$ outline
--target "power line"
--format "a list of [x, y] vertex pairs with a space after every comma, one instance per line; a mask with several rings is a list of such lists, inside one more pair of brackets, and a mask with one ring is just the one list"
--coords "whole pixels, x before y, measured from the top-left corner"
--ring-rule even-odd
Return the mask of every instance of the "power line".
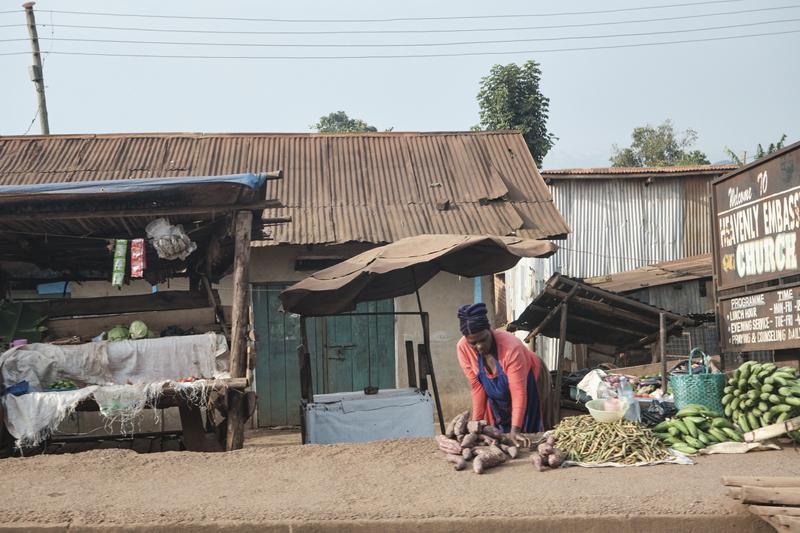
[[[800, 4], [782, 6], [701, 14], [631, 20], [536, 26], [481, 28], [427, 29], [395, 30], [337, 30], [277, 31], [265, 30], [261, 31], [233, 30], [206, 30], [105, 26], [60, 24], [54, 25], [61, 28], [151, 32], [174, 33], [247, 35], [339, 35], [343, 34], [364, 35], [451, 33], [541, 30], [605, 26], [640, 23], [660, 22], [752, 13], [799, 8]], [[24, 26], [22, 25], [8, 25], [12, 26]]]
[[72, 11], [60, 10], [41, 10], [39, 11], [63, 14], [143, 18], [193, 20], [216, 20], [262, 22], [297, 23], [369, 23], [392, 22], [456, 20], [470, 20], [512, 18], [546, 17], [561, 16], [594, 15], [648, 10], [739, 2], [745, 0], [707, 0], [706, 1], [610, 9], [602, 10], [567, 12], [488, 15], [456, 16], [424, 17], [402, 17], [370, 19], [292, 19], [206, 16], [165, 15], [101, 12]]
[[[376, 59], [438, 58], [445, 57], [486, 56], [536, 54], [562, 52], [587, 51], [643, 47], [678, 44], [718, 41], [756, 37], [773, 36], [800, 33], [800, 29], [774, 32], [715, 37], [646, 43], [636, 43], [600, 46], [533, 50], [464, 52], [421, 54], [365, 55], [351, 56], [241, 56], [162, 54], [123, 53], [97, 52], [79, 52], [55, 51], [50, 54], [59, 55], [108, 57], [181, 59], [268, 60], [281, 60]], [[27, 52], [0, 52], [0, 56], [22, 55]]]
[[[574, 36], [542, 37], [518, 39], [465, 41], [434, 43], [389, 43], [385, 44], [355, 43], [313, 44], [302, 43], [298, 44], [278, 43], [246, 43], [167, 41], [154, 41], [111, 39], [73, 38], [63, 38], [43, 37], [39, 40], [74, 42], [125, 44], [170, 45], [194, 46], [249, 47], [314, 48], [371, 48], [394, 47], [428, 47], [497, 44], [507, 44], [529, 42], [537, 42], [636, 37], [687, 33], [748, 27], [789, 22], [799, 22], [800, 18], [786, 19], [727, 25], [688, 29], [586, 36]], [[21, 37], [11, 39], [0, 39], [1, 42], [27, 41]]]

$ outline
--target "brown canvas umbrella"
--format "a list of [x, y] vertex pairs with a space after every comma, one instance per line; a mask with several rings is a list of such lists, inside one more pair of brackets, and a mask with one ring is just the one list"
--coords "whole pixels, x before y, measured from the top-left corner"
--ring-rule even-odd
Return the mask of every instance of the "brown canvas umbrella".
[[285, 311], [307, 316], [315, 316], [335, 314], [354, 310], [359, 302], [386, 299], [413, 293], [441, 271], [468, 277], [473, 277], [501, 272], [513, 267], [522, 257], [549, 257], [559, 248], [553, 242], [513, 237], [456, 235], [423, 235], [403, 239], [365, 252], [314, 274], [283, 291], [280, 296]]

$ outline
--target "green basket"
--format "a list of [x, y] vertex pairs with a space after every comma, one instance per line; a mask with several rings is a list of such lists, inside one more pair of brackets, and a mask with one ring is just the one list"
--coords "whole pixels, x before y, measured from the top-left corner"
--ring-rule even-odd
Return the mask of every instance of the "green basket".
[[690, 404], [699, 404], [721, 414], [724, 410], [721, 400], [726, 380], [724, 373], [709, 373], [708, 357], [701, 349], [695, 348], [689, 353], [688, 371], [691, 372], [692, 364], [692, 359], [696, 352], [701, 353], [705, 367], [705, 372], [700, 374], [671, 375], [669, 379], [672, 386], [674, 402], [677, 409], [681, 409]]

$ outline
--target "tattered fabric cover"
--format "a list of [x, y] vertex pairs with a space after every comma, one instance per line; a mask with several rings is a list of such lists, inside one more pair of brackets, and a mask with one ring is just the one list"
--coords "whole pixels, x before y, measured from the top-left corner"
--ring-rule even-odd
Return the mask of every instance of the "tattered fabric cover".
[[[216, 379], [228, 377], [224, 354], [228, 351], [224, 336], [208, 333], [201, 335], [113, 342], [103, 342], [66, 346], [38, 343], [12, 348], [0, 356], [0, 378], [6, 387], [24, 380], [28, 381], [31, 392], [22, 396], [4, 395], [3, 399], [6, 427], [21, 445], [36, 445], [72, 413], [80, 402], [93, 395], [103, 415], [110, 418], [128, 419], [140, 411], [147, 402], [157, 399], [166, 385], [189, 391], [197, 388], [190, 384], [173, 383], [178, 379], [189, 377]], [[62, 379], [70, 379], [83, 388], [72, 391], [44, 391], [51, 383]]]

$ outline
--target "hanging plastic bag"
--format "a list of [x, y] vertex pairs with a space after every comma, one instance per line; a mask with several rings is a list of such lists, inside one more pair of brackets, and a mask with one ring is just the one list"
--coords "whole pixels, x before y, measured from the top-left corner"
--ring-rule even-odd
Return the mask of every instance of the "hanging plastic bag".
[[126, 268], [128, 241], [127, 239], [115, 239], [112, 272], [112, 285], [114, 286], [121, 287], [124, 281]]
[[164, 218], [158, 218], [146, 226], [146, 232], [154, 248], [155, 248], [159, 258], [169, 260], [184, 259], [197, 249], [197, 245], [188, 236], [181, 225], [173, 226]]
[[144, 239], [139, 238], [131, 240], [131, 278], [142, 278], [146, 267], [146, 258], [145, 243]]

